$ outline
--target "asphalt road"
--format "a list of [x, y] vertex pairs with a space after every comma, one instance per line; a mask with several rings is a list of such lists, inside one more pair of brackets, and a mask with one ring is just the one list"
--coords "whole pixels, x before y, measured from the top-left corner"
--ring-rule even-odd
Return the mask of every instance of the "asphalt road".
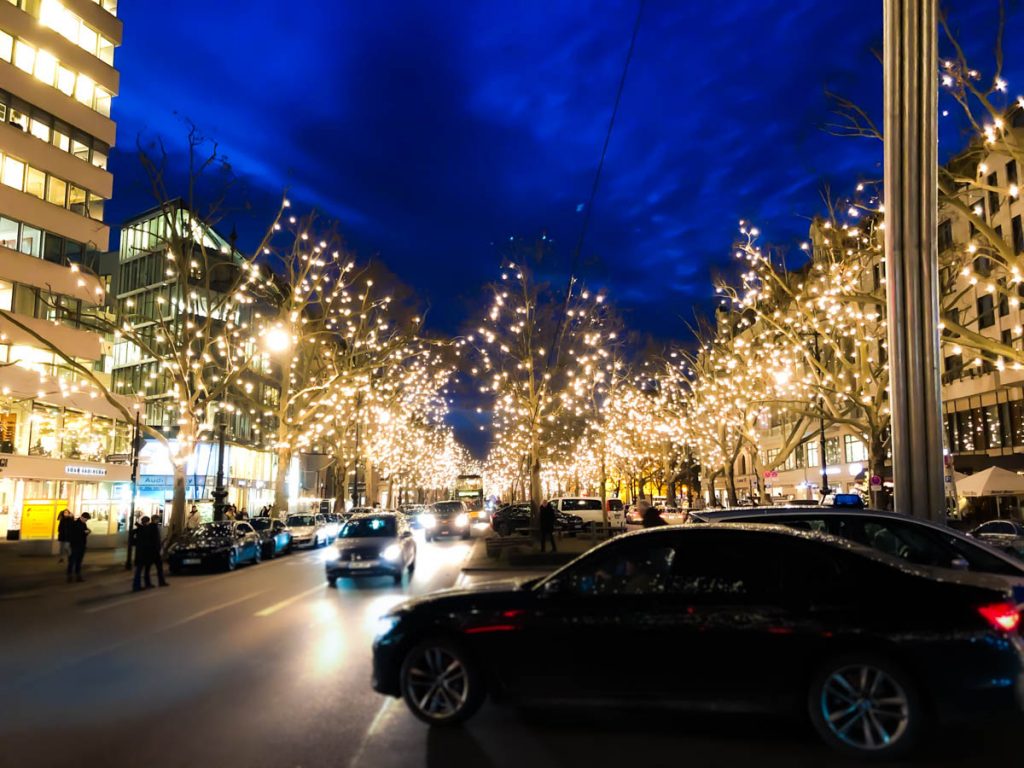
[[[335, 766], [355, 768], [442, 766], [449, 768], [577, 766], [622, 768], [640, 760], [647, 766], [732, 766], [753, 762], [760, 766], [835, 766], [851, 764], [833, 757], [801, 724], [783, 720], [593, 709], [515, 710], [488, 705], [466, 728], [431, 731], [410, 716], [400, 702], [380, 697], [369, 689], [369, 647], [377, 617], [404, 597], [455, 584], [469, 545], [456, 541], [421, 545], [415, 577], [401, 587], [377, 578], [329, 590], [324, 581], [319, 551], [295, 554], [233, 573], [177, 577], [170, 587], [132, 595], [127, 579], [73, 584], [0, 602], [0, 766], [246, 766]], [[968, 733], [947, 730], [912, 764], [933, 766], [1012, 765], [1019, 761], [1017, 731], [994, 726]], [[700, 663], [665, 649], [645, 649], [666, 655], [666, 663]]]

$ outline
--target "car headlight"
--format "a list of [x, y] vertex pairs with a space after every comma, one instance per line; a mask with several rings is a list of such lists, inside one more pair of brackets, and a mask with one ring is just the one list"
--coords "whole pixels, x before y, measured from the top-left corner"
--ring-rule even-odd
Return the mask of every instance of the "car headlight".
[[401, 557], [402, 551], [400, 546], [396, 544], [391, 544], [384, 549], [381, 553], [381, 558], [388, 560], [397, 560]]
[[398, 624], [400, 620], [399, 615], [386, 615], [377, 619], [375, 626], [374, 637], [374, 641], [384, 637], [392, 632]]
[[465, 513], [461, 513], [455, 517], [455, 525], [458, 527], [465, 527], [469, 522], [469, 516]]
[[431, 528], [436, 527], [437, 522], [436, 518], [433, 514], [425, 513], [420, 516], [420, 524], [427, 528]]
[[330, 547], [322, 551], [321, 555], [323, 562], [328, 563], [336, 561], [340, 558], [340, 550], [335, 547]]

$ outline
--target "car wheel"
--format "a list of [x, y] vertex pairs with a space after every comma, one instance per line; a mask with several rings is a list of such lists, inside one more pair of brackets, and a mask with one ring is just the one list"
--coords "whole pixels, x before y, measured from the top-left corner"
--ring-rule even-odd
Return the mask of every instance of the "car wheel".
[[330, 588], [335, 588], [337, 585], [337, 580], [338, 580], [336, 576], [327, 576], [327, 582]]
[[503, 523], [499, 525], [497, 532], [499, 536], [506, 537], [511, 535], [513, 531], [511, 525], [508, 523]]
[[400, 676], [402, 694], [408, 707], [417, 718], [431, 725], [453, 725], [463, 722], [474, 714], [483, 703], [484, 695], [483, 678], [461, 648], [442, 640], [429, 640], [413, 648], [406, 657], [402, 665]]
[[887, 759], [905, 754], [912, 750], [924, 727], [924, 708], [913, 682], [900, 666], [887, 659], [869, 654], [852, 654], [833, 659], [822, 667], [812, 682], [808, 697], [808, 704], [811, 720], [820, 737], [833, 748], [858, 757]]
[[226, 565], [226, 571], [234, 571], [237, 567], [237, 552], [233, 549], [227, 554]]

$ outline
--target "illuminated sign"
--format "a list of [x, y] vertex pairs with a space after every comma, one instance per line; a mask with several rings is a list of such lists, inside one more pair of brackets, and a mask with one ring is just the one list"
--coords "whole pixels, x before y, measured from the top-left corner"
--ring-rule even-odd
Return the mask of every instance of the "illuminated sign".
[[65, 473], [70, 475], [87, 476], [101, 477], [107, 474], [106, 468], [100, 467], [94, 467], [71, 465], [67, 465], [65, 468]]

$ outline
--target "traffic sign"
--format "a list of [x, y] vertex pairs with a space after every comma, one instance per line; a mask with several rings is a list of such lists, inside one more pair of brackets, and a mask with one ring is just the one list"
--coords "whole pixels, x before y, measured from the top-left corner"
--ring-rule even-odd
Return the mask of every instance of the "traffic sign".
[[882, 489], [882, 478], [878, 475], [872, 475], [869, 480], [870, 486], [870, 490], [877, 491]]

